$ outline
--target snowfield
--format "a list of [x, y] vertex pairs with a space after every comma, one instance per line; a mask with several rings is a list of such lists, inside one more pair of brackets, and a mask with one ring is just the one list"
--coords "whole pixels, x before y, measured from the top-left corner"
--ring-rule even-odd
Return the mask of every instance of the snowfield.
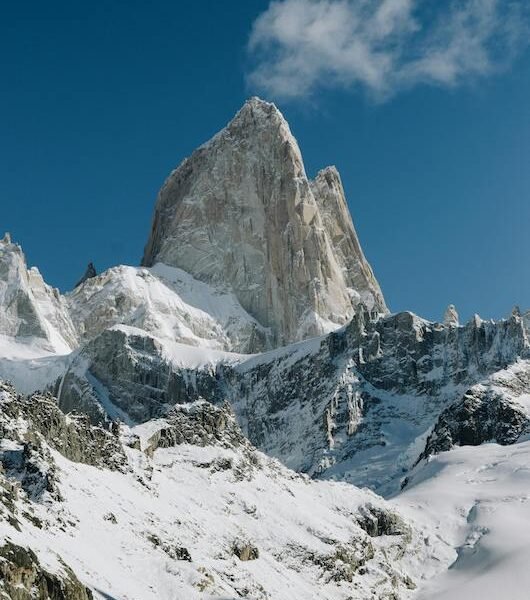
[[453, 559], [448, 569], [420, 588], [417, 596], [418, 600], [467, 600], [474, 598], [485, 600], [525, 600], [529, 597], [530, 573], [528, 566], [530, 559], [530, 440], [510, 446], [500, 446], [496, 444], [456, 448], [433, 457], [414, 472], [404, 491], [391, 501], [403, 513], [414, 519], [425, 531], [443, 541], [453, 553]]

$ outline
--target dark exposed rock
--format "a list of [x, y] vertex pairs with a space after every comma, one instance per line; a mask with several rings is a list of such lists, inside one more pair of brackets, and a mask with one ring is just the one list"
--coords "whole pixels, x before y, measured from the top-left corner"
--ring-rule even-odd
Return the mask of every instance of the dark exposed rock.
[[255, 560], [259, 558], [259, 552], [258, 548], [249, 542], [240, 540], [236, 540], [232, 547], [233, 554], [241, 561], [250, 561]]
[[375, 555], [374, 547], [369, 539], [359, 539], [347, 544], [335, 544], [331, 551], [327, 553], [318, 553], [299, 546], [293, 546], [289, 547], [289, 553], [295, 556], [299, 556], [302, 561], [308, 563], [318, 566], [321, 570], [322, 576], [326, 581], [341, 582], [351, 582], [356, 574], [361, 572], [362, 567]]
[[[62, 411], [80, 411], [89, 415], [93, 423], [101, 423], [108, 419], [127, 418], [135, 422], [143, 422], [153, 418], [163, 417], [174, 404], [190, 403], [204, 396], [213, 402], [220, 398], [220, 389], [214, 367], [206, 367], [202, 369], [177, 367], [165, 358], [160, 342], [151, 336], [137, 334], [119, 329], [111, 329], [104, 332], [88, 343], [57, 386], [56, 391]], [[109, 402], [105, 402], [107, 411], [102, 408], [102, 400], [108, 399], [114, 408], [112, 414], [108, 413]]]
[[74, 287], [78, 287], [84, 283], [86, 281], [91, 278], [93, 278], [97, 276], [97, 272], [92, 262], [89, 262], [84, 274], [80, 280], [76, 283]]
[[171, 549], [171, 553], [172, 557], [176, 560], [181, 560], [189, 562], [193, 561], [192, 560], [191, 556], [187, 548], [183, 547], [176, 546]]
[[[32, 463], [31, 456], [38, 452], [44, 452], [41, 441], [45, 441], [53, 448], [72, 461], [115, 470], [124, 470], [128, 462], [119, 439], [109, 431], [91, 425], [87, 416], [74, 414], [66, 415], [60, 409], [55, 398], [49, 394], [33, 394], [29, 396], [19, 396], [10, 385], [0, 382], [0, 390], [5, 392], [2, 404], [3, 416], [9, 419], [25, 419], [32, 425], [27, 431], [20, 433], [11, 427], [4, 428], [4, 421], [0, 418], [0, 435], [20, 443], [23, 450], [20, 458], [27, 466]], [[46, 456], [46, 463], [53, 464], [51, 457]]]
[[152, 543], [155, 548], [159, 548], [172, 559], [185, 561], [192, 562], [191, 556], [187, 548], [163, 541], [155, 534], [151, 533], [147, 535], [147, 539]]
[[0, 452], [0, 462], [8, 478], [13, 481], [17, 481], [30, 499], [38, 501], [44, 498], [45, 494], [56, 500], [62, 500], [57, 484], [58, 480], [57, 470], [54, 461], [49, 453], [38, 439], [32, 442], [24, 441], [9, 449], [5, 449]]
[[39, 444], [37, 433], [53, 448], [70, 460], [95, 466], [104, 467], [115, 470], [123, 470], [126, 466], [127, 460], [121, 444], [117, 438], [109, 431], [91, 425], [86, 415], [65, 415], [60, 409], [55, 398], [48, 394], [34, 394], [28, 397], [14, 395], [14, 389], [10, 401], [3, 404], [5, 414], [13, 418], [21, 417], [31, 422], [32, 427], [24, 437], [33, 444]]
[[146, 451], [151, 454], [158, 448], [167, 448], [182, 444], [191, 444], [200, 446], [213, 445], [221, 445], [225, 447], [236, 447], [248, 444], [241, 431], [229, 406], [218, 407], [202, 400], [188, 405], [177, 405], [171, 411], [166, 420], [167, 425], [162, 427], [149, 438]]
[[63, 563], [62, 574], [50, 573], [41, 566], [35, 553], [31, 549], [18, 546], [7, 540], [0, 548], [0, 597], [10, 600], [91, 600], [93, 596], [91, 591], [81, 584], [71, 569]]
[[384, 535], [396, 536], [401, 535], [410, 535], [410, 528], [399, 515], [389, 510], [385, 510], [372, 504], [368, 504], [361, 507], [357, 519], [359, 526], [372, 537], [376, 537]]
[[514, 444], [520, 437], [530, 429], [530, 420], [524, 409], [500, 391], [477, 385], [470, 389], [461, 399], [454, 403], [442, 412], [437, 421], [431, 434], [427, 440], [425, 448], [418, 461], [432, 454], [448, 450], [457, 445], [463, 446], [468, 445], [476, 446], [485, 442], [495, 442], [502, 445]]

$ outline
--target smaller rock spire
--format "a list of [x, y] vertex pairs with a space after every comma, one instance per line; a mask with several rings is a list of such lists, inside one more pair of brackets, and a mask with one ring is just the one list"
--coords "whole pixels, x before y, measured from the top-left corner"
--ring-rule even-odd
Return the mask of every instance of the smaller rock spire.
[[520, 318], [522, 315], [520, 307], [517, 305], [515, 305], [512, 310], [511, 315], [512, 318]]
[[6, 232], [3, 237], [2, 242], [4, 244], [11, 244], [11, 236], [9, 232]]
[[76, 288], [83, 284], [83, 283], [89, 279], [97, 276], [97, 273], [93, 263], [91, 262], [90, 261], [85, 272], [82, 278], [76, 283], [74, 287]]
[[457, 311], [454, 305], [450, 304], [447, 308], [444, 315], [444, 325], [451, 327], [459, 327], [459, 316]]

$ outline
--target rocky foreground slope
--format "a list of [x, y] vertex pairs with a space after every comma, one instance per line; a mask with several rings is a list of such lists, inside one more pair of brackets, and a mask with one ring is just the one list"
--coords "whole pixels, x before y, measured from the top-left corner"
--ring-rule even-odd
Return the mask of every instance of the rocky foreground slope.
[[4, 541], [0, 544], [0, 597], [80, 600], [91, 597], [125, 599], [215, 598], [284, 599], [314, 597], [325, 599], [370, 598], [408, 598], [421, 579], [444, 557], [445, 548], [434, 538], [430, 539], [375, 494], [338, 483], [311, 481], [254, 449], [240, 431], [230, 410], [204, 401], [178, 406], [164, 418], [133, 429], [123, 426], [111, 432], [90, 425], [82, 418], [63, 415], [52, 396], [19, 397], [11, 386], [0, 384], [0, 425], [2, 440], [0, 447], [0, 533]]

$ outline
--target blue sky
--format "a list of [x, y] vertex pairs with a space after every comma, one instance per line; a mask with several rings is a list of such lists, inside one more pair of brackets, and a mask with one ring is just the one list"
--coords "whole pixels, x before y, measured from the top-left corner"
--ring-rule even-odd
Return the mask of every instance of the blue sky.
[[453, 301], [464, 319], [476, 312], [487, 318], [505, 316], [514, 304], [530, 308], [530, 58], [526, 48], [526, 15], [508, 14], [501, 0], [468, 0], [433, 11], [433, 0], [376, 0], [368, 11], [356, 0], [286, 0], [273, 5], [255, 0], [217, 2], [53, 1], [4, 4], [0, 21], [0, 164], [1, 229], [9, 230], [51, 284], [68, 290], [91, 259], [99, 270], [121, 263], [138, 264], [148, 233], [156, 193], [170, 170], [225, 124], [252, 93], [276, 102], [286, 116], [301, 147], [309, 176], [330, 163], [339, 167], [359, 236], [392, 310], [412, 310], [431, 319], [440, 318], [446, 305]]

